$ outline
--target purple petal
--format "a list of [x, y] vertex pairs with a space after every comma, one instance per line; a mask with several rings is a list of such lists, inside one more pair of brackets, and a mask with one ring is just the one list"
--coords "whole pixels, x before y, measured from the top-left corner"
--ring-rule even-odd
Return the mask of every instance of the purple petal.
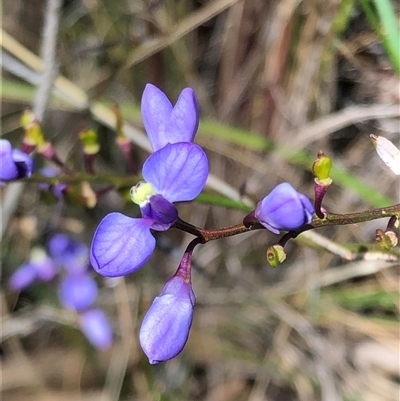
[[[38, 186], [41, 191], [50, 191], [58, 198], [62, 198], [64, 190], [67, 188], [67, 184], [63, 183], [53, 185], [43, 182], [44, 183], [39, 183]], [[41, 174], [46, 177], [55, 177], [58, 175], [58, 171], [52, 167], [48, 166], [46, 166], [40, 170], [40, 174]]]
[[179, 276], [175, 276], [167, 282], [160, 296], [156, 297], [144, 318], [142, 324], [140, 331], [140, 339], [141, 347], [148, 357], [151, 364], [153, 364], [171, 359], [181, 352], [187, 341], [193, 317], [193, 310], [195, 303], [195, 297], [191, 285], [187, 283]]
[[104, 276], [113, 277], [125, 275], [130, 273], [136, 270], [146, 262], [152, 253], [155, 247], [155, 239], [149, 230], [154, 221], [150, 219], [135, 218], [131, 218], [119, 213], [110, 213], [101, 221], [93, 237], [90, 253], [90, 260], [93, 267], [98, 273]]
[[71, 274], [81, 274], [86, 271], [89, 263], [89, 249], [83, 242], [77, 241], [65, 234], [56, 234], [51, 237], [48, 243], [49, 252], [54, 261], [60, 266], [62, 266]]
[[60, 300], [67, 308], [79, 311], [86, 309], [94, 302], [97, 296], [98, 290], [97, 284], [93, 278], [86, 274], [81, 276], [66, 276], [61, 282], [59, 290], [59, 296]]
[[203, 150], [197, 145], [190, 143], [177, 143], [170, 144], [150, 155], [144, 164], [142, 172], [144, 179], [152, 185], [157, 193], [161, 195], [170, 202], [193, 200], [200, 193], [204, 186], [208, 175], [208, 162], [207, 157]]
[[298, 194], [299, 199], [302, 204], [305, 214], [305, 223], [310, 223], [312, 219], [315, 212], [315, 208], [310, 199], [303, 194], [298, 192], [297, 194]]
[[143, 206], [141, 206], [141, 212], [143, 218], [151, 219], [156, 222], [152, 224], [151, 228], [159, 231], [164, 231], [170, 228], [172, 224], [176, 221], [178, 216], [178, 212], [175, 206], [160, 195], [154, 195], [149, 198], [149, 201]]
[[0, 140], [0, 181], [7, 181], [15, 179], [18, 177], [18, 170], [16, 166], [12, 157], [12, 148], [10, 142], [6, 140]]
[[190, 88], [185, 88], [181, 93], [173, 109], [165, 130], [166, 138], [164, 147], [167, 143], [192, 142], [196, 134], [199, 123], [199, 108], [195, 92]]
[[112, 344], [113, 340], [113, 335], [111, 326], [109, 321], [107, 317], [103, 311], [99, 309], [94, 309], [87, 311], [80, 316], [80, 326], [82, 331], [89, 341], [93, 346], [99, 349], [105, 349], [109, 348]]
[[36, 270], [34, 266], [30, 263], [25, 263], [16, 270], [11, 276], [8, 284], [11, 289], [15, 291], [22, 290], [26, 288], [34, 282], [37, 276]]
[[34, 168], [34, 162], [32, 158], [27, 154], [17, 149], [13, 149], [12, 152], [12, 158], [16, 166], [18, 173], [18, 177], [16, 178], [26, 178], [31, 176], [33, 172]]
[[255, 212], [256, 217], [266, 228], [278, 235], [280, 230], [295, 230], [310, 222], [314, 212], [314, 208], [310, 200], [302, 194], [298, 192], [288, 183], [282, 183], [277, 186], [261, 201], [257, 205]]
[[168, 141], [165, 140], [165, 131], [166, 123], [169, 119], [173, 108], [171, 103], [163, 92], [155, 86], [151, 84], [147, 84], [142, 96], [141, 107], [141, 112], [144, 126], [154, 151], [155, 151], [163, 147]]

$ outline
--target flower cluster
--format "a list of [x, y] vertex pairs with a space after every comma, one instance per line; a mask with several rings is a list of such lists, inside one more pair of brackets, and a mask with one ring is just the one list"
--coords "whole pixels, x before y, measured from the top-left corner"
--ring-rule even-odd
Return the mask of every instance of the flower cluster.
[[[142, 173], [144, 180], [131, 189], [131, 200], [140, 206], [141, 217], [137, 218], [128, 217], [120, 213], [109, 213], [100, 223], [94, 235], [91, 248], [90, 257], [93, 268], [100, 274], [111, 277], [125, 275], [138, 269], [148, 260], [155, 247], [155, 239], [150, 230], [164, 231], [170, 228], [178, 218], [178, 211], [173, 203], [192, 200], [202, 191], [208, 176], [208, 159], [203, 150], [193, 142], [199, 123], [198, 103], [194, 91], [189, 88], [183, 89], [174, 107], [161, 90], [148, 83], [143, 94], [141, 107], [143, 120], [153, 151], [143, 165]], [[192, 319], [195, 298], [190, 282], [190, 262], [189, 260], [166, 285], [160, 296], [156, 299], [144, 318], [140, 333], [141, 346], [152, 364], [172, 358], [181, 351], [187, 340]], [[187, 254], [190, 261], [191, 250]]]
[[[100, 274], [111, 277], [129, 274], [142, 266], [149, 258], [155, 247], [155, 239], [150, 230], [165, 231], [175, 224], [178, 218], [178, 211], [173, 203], [193, 200], [204, 187], [208, 174], [208, 162], [204, 151], [193, 142], [199, 123], [198, 103], [193, 89], [187, 88], [182, 91], [174, 107], [162, 91], [152, 85], [148, 84], [143, 94], [141, 107], [143, 122], [153, 149], [153, 152], [144, 163], [142, 173], [144, 180], [131, 189], [131, 200], [140, 206], [141, 217], [137, 218], [128, 217], [120, 213], [110, 213], [101, 221], [93, 237], [90, 258], [93, 268]], [[140, 344], [152, 364], [173, 358], [182, 350], [188, 338], [190, 327], [192, 322], [195, 299], [190, 280], [190, 269], [192, 252], [199, 240], [194, 240], [187, 248], [176, 273], [166, 284], [160, 295], [156, 298], [145, 316], [140, 331]], [[280, 184], [258, 204], [252, 216], [268, 229], [277, 234], [281, 230], [294, 230], [310, 222], [315, 209], [307, 198], [298, 192], [288, 183]]]
[[111, 346], [113, 339], [111, 326], [104, 312], [97, 308], [92, 307], [98, 292], [98, 287], [96, 282], [89, 273], [88, 266], [88, 249], [86, 245], [72, 239], [64, 234], [56, 234], [49, 239], [48, 246], [48, 254], [42, 248], [34, 248], [31, 253], [30, 260], [18, 268], [11, 276], [9, 282], [9, 287], [14, 290], [23, 290], [35, 282], [49, 282], [58, 275], [62, 276], [59, 286], [58, 295], [60, 302], [68, 309], [75, 310], [78, 314], [80, 328], [92, 345], [99, 349], [105, 349]]
[[6, 182], [20, 179], [30, 177], [33, 172], [34, 168], [34, 163], [32, 158], [27, 154], [17, 149], [12, 148], [12, 146], [9, 141], [0, 138], [0, 184], [4, 184]]

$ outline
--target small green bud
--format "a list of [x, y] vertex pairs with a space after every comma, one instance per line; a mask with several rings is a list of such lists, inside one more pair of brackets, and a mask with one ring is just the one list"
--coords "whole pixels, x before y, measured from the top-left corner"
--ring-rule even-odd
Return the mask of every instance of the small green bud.
[[132, 187], [130, 191], [130, 196], [132, 201], [136, 204], [140, 205], [148, 200], [149, 197], [156, 194], [156, 192], [150, 183], [144, 181], [140, 181], [137, 185]]
[[389, 251], [390, 250], [397, 245], [398, 241], [398, 238], [395, 232], [391, 231], [382, 232], [384, 231], [380, 229], [376, 229], [376, 240], [381, 247], [385, 250]]
[[316, 178], [316, 182], [321, 185], [328, 186], [332, 183], [332, 179], [329, 177], [332, 166], [332, 160], [321, 151], [317, 153], [317, 157], [312, 166], [312, 171]]
[[79, 137], [84, 146], [83, 150], [85, 154], [89, 155], [93, 155], [98, 153], [100, 149], [100, 146], [98, 142], [98, 136], [96, 132], [92, 129], [86, 129], [82, 131], [81, 131], [79, 135]]
[[271, 267], [275, 268], [276, 267], [286, 259], [286, 254], [283, 247], [280, 245], [275, 245], [267, 247], [266, 256], [268, 261], [271, 266]]
[[36, 120], [34, 120], [28, 125], [24, 127], [25, 129], [25, 133], [23, 141], [25, 145], [35, 146], [33, 147], [44, 145], [45, 141], [41, 126]]
[[20, 120], [21, 124], [24, 129], [27, 129], [28, 126], [35, 121], [35, 117], [32, 111], [30, 110], [25, 110], [22, 115]]

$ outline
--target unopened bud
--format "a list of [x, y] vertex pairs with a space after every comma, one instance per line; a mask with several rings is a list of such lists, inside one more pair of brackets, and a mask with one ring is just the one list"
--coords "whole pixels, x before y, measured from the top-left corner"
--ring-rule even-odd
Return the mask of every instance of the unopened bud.
[[24, 110], [23, 115], [22, 113], [21, 119], [20, 121], [23, 128], [26, 129], [27, 129], [28, 126], [35, 121], [35, 117], [32, 111], [30, 110]]
[[376, 229], [376, 240], [381, 247], [385, 250], [389, 251], [390, 250], [398, 244], [398, 238], [396, 233], [392, 231], [388, 231], [384, 232], [380, 229]]
[[268, 261], [271, 266], [271, 267], [275, 268], [276, 267], [286, 259], [286, 254], [283, 247], [280, 245], [275, 245], [267, 247], [266, 256]]
[[22, 141], [22, 149], [24, 152], [29, 154], [39, 146], [42, 146], [45, 142], [41, 126], [38, 121], [34, 120], [24, 127], [25, 129], [24, 137]]
[[312, 166], [312, 171], [316, 178], [315, 182], [321, 185], [328, 186], [332, 183], [332, 179], [329, 177], [332, 166], [332, 160], [321, 151], [317, 153], [317, 157]]
[[92, 129], [85, 129], [79, 133], [79, 137], [84, 146], [83, 149], [84, 154], [91, 155], [97, 154], [100, 150], [100, 146], [98, 142], [98, 136], [96, 132]]

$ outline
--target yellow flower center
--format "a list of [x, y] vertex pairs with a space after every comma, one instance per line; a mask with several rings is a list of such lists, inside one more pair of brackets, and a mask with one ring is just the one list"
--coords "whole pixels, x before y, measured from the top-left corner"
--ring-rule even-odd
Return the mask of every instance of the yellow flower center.
[[149, 197], [156, 194], [156, 192], [150, 183], [144, 181], [140, 181], [137, 185], [132, 187], [130, 190], [130, 196], [132, 201], [136, 204], [140, 205], [148, 200]]

